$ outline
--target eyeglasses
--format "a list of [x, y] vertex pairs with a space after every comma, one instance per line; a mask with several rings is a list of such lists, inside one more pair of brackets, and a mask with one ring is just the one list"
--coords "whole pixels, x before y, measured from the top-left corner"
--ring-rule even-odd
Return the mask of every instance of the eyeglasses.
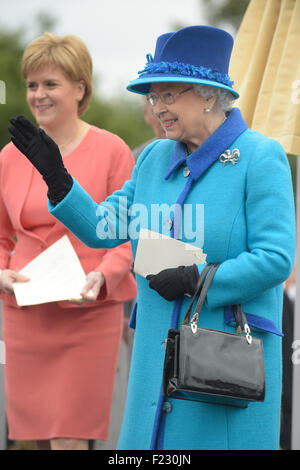
[[148, 93], [146, 96], [147, 100], [153, 108], [157, 103], [158, 99], [160, 98], [162, 102], [168, 105], [174, 104], [177, 97], [182, 94], [192, 89], [193, 89], [192, 85], [191, 87], [185, 89], [175, 94], [169, 91], [166, 91], [159, 94], [157, 93]]

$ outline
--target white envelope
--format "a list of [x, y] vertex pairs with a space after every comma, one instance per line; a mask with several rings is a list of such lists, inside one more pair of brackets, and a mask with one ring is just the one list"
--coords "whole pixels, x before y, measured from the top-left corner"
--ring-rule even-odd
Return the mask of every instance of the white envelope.
[[39, 255], [22, 269], [20, 273], [30, 278], [29, 282], [17, 282], [13, 284], [14, 291], [17, 303], [20, 306], [41, 304], [50, 302], [81, 298], [80, 293], [86, 282], [86, 276], [76, 253], [67, 235], [65, 235]]
[[154, 232], [147, 229], [141, 229], [137, 249], [134, 265], [134, 272], [144, 277], [145, 277], [149, 274], [156, 274], [164, 269], [176, 267], [181, 265], [204, 264], [206, 261], [206, 254], [204, 254], [202, 249], [159, 233]]

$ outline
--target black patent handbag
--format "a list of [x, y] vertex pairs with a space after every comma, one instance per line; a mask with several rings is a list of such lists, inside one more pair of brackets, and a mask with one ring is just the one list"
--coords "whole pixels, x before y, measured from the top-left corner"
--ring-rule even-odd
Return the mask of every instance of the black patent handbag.
[[[240, 305], [233, 307], [236, 324], [236, 332], [234, 333], [199, 327], [197, 322], [209, 288], [219, 264], [214, 263], [206, 265], [200, 276], [196, 290], [179, 330], [170, 329], [167, 336], [163, 376], [163, 392], [165, 396], [174, 398], [247, 408], [250, 401], [264, 401], [265, 393], [265, 372], [263, 346], [261, 339], [252, 337], [246, 318]], [[194, 313], [190, 321], [193, 304], [198, 294], [199, 296]]]

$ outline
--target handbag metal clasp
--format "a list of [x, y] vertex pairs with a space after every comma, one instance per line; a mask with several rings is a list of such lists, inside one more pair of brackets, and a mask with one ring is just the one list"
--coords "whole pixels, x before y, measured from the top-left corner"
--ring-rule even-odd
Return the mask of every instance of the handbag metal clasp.
[[246, 339], [249, 345], [253, 342], [252, 341], [251, 331], [249, 326], [246, 322], [244, 325], [244, 330], [246, 337]]
[[192, 318], [191, 321], [191, 328], [193, 333], [195, 334], [197, 330], [197, 324], [199, 316], [199, 314], [197, 313], [195, 313]]

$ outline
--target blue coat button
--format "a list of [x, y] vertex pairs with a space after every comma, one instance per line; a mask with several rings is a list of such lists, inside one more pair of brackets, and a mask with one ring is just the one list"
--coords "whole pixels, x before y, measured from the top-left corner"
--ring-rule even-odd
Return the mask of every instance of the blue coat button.
[[186, 166], [183, 170], [183, 175], [184, 177], [188, 177], [190, 173], [190, 169], [187, 167]]
[[166, 402], [163, 403], [162, 410], [167, 413], [170, 413], [172, 411], [172, 407], [171, 403], [166, 401]]

